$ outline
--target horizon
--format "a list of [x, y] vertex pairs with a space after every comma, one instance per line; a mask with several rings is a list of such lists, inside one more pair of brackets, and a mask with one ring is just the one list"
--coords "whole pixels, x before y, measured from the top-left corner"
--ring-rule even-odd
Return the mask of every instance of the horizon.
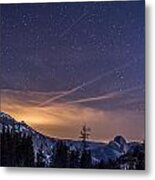
[[[24, 122], [26, 121], [22, 120], [19, 120], [19, 121], [15, 119], [15, 118], [8, 114], [9, 113], [3, 112], [1, 111], [0, 113], [2, 113], [6, 115], [9, 115], [15, 122], [19, 123], [23, 123], [27, 125], [27, 126], [31, 128], [38, 133], [39, 133], [48, 138], [56, 139], [60, 140], [71, 141], [81, 141], [81, 138], [79, 137], [74, 139], [70, 138], [65, 137], [67, 138], [65, 138], [54, 136], [49, 135], [43, 132], [37, 130], [30, 126], [31, 125]], [[132, 140], [128, 139], [121, 134], [117, 134], [110, 139], [105, 140], [101, 140], [91, 139], [91, 134], [90, 132], [90, 136], [87, 140], [87, 142], [103, 143], [107, 143], [107, 144], [111, 142], [113, 139], [114, 141], [114, 138], [119, 136], [123, 137], [126, 141], [128, 143], [134, 142], [138, 142], [142, 143], [144, 140], [145, 139], [137, 140], [136, 139]], [[80, 132], [82, 128], [82, 126], [80, 130], [79, 128], [79, 135], [80, 133]], [[87, 125], [86, 126], [87, 128]]]
[[128, 140], [132, 141], [137, 140], [141, 141], [145, 139], [145, 58], [144, 31], [145, 17], [145, 1], [123, 1], [119, 2], [74, 2], [62, 3], [8, 4], [1, 4], [1, 49], [0, 53], [1, 59], [1, 111], [5, 112], [19, 121], [23, 120], [33, 128], [42, 133], [51, 137], [78, 139], [81, 127], [85, 124], [92, 129], [91, 136], [91, 140], [102, 141], [112, 139], [115, 135], [120, 134]]

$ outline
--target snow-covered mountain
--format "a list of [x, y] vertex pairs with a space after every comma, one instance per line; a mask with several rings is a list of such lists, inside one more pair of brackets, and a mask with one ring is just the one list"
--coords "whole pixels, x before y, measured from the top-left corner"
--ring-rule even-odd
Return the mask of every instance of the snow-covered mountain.
[[[19, 133], [24, 134], [30, 135], [32, 136], [33, 144], [35, 152], [36, 153], [42, 144], [43, 150], [47, 158], [47, 161], [51, 153], [52, 149], [58, 141], [62, 141], [66, 143], [66, 145], [70, 147], [70, 149], [80, 149], [81, 147], [81, 141], [52, 138], [44, 135], [35, 130], [24, 122], [25, 121], [18, 122], [13, 118], [7, 114], [3, 112], [0, 112], [0, 133], [2, 133], [2, 128], [8, 129], [11, 131], [15, 131]], [[134, 149], [142, 145], [138, 142], [128, 142], [121, 136], [116, 136], [113, 140], [108, 143], [102, 143], [90, 141], [87, 142], [87, 146], [90, 150], [92, 154], [92, 160], [94, 164], [100, 162], [98, 161], [103, 160], [104, 162], [108, 162], [110, 160], [115, 160], [126, 153], [134, 151]]]
[[42, 134], [35, 130], [24, 122], [25, 121], [18, 122], [13, 118], [9, 115], [3, 112], [0, 112], [0, 133], [2, 133], [2, 128], [4, 125], [5, 129], [10, 129], [8, 130], [13, 131], [27, 135], [31, 135], [32, 137], [34, 148], [35, 151], [37, 152], [40, 146], [42, 145], [44, 150], [48, 155], [48, 151], [50, 151], [53, 146], [58, 140], [59, 139], [51, 138]]

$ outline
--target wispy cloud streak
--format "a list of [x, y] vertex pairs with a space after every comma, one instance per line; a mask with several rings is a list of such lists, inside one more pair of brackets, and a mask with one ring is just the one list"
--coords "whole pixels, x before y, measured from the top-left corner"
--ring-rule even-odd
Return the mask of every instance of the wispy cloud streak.
[[62, 34], [60, 34], [60, 38], [61, 38], [65, 35], [78, 23], [85, 17], [87, 13], [86, 12], [84, 13], [80, 16], [79, 17], [76, 21], [72, 23], [69, 27], [64, 30]]
[[140, 86], [139, 87], [135, 87], [127, 89], [125, 89], [121, 91], [116, 91], [109, 93], [99, 96], [84, 98], [80, 99], [67, 102], [65, 103], [67, 104], [71, 104], [84, 103], [88, 102], [99, 101], [109, 99], [114, 98], [127, 93], [138, 90], [144, 87]]
[[[91, 137], [92, 139], [101, 140], [111, 138], [118, 133], [118, 132], [131, 139], [143, 139], [144, 120], [144, 116], [143, 112], [135, 111], [129, 111], [127, 108], [115, 109], [112, 108], [108, 110], [103, 108], [104, 109], [99, 109], [78, 104], [65, 104], [65, 102], [55, 102], [48, 106], [40, 107], [36, 104], [30, 102], [30, 101], [41, 102], [44, 98], [40, 96], [44, 96], [47, 97], [45, 93], [40, 92], [35, 95], [35, 92], [30, 92], [24, 93], [19, 91], [11, 90], [9, 91], [1, 90], [1, 97], [2, 105], [1, 110], [9, 114], [19, 121], [24, 120], [33, 127], [42, 132], [53, 137], [54, 136], [65, 138], [74, 138], [76, 139], [80, 129], [84, 122], [90, 123], [88, 124], [94, 131]], [[138, 89], [138, 87], [128, 89], [124, 92], [119, 92], [122, 93], [129, 92]], [[113, 92], [110, 96], [110, 92], [105, 98], [115, 98], [115, 94]], [[93, 97], [94, 101], [101, 98]], [[137, 126], [140, 127], [138, 132], [137, 130]], [[124, 106], [124, 102], [120, 105]], [[125, 102], [126, 104], [131, 102]], [[130, 100], [135, 100], [134, 98]]]
[[118, 95], [114, 93], [109, 93], [111, 94], [101, 95], [103, 96], [98, 96], [86, 98], [81, 99], [73, 101], [68, 102], [65, 104], [70, 104], [83, 103], [95, 101], [98, 101], [107, 99], [115, 97], [115, 95]]
[[130, 65], [132, 64], [130, 63], [128, 63], [118, 68], [116, 68], [110, 71], [103, 73], [88, 81], [83, 83], [80, 85], [67, 91], [65, 91], [61, 94], [51, 98], [51, 99], [46, 100], [48, 101], [44, 101], [44, 102], [39, 104], [39, 106], [43, 106], [48, 105], [48, 104], [60, 99], [69, 95], [83, 88], [84, 87], [85, 87], [94, 83], [100, 80], [104, 77], [108, 76], [114, 73], [115, 71], [120, 70], [126, 68]]
[[102, 77], [102, 75], [98, 76], [95, 78], [91, 80], [81, 84], [81, 85], [78, 86], [65, 92], [64, 93], [54, 97], [40, 104], [40, 106], [48, 105], [48, 103], [50, 103], [54, 102], [54, 101], [66, 96], [71, 94], [79, 90], [84, 87], [94, 83], [95, 82], [101, 79]]

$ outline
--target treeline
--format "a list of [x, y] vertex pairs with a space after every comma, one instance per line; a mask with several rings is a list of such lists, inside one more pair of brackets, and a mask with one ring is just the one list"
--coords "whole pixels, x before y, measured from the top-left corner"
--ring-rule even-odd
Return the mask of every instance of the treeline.
[[[57, 142], [51, 151], [51, 154], [47, 156], [42, 145], [38, 148], [37, 152], [34, 152], [32, 137], [30, 135], [21, 133], [16, 131], [12, 129], [2, 127], [2, 133], [0, 133], [0, 140], [1, 154], [0, 158], [1, 166], [14, 167], [41, 167], [64, 168], [85, 168], [108, 169], [145, 169], [145, 163], [144, 144], [140, 147], [135, 148], [134, 152], [123, 155], [115, 161], [110, 161], [107, 163], [104, 162], [104, 159], [99, 162], [93, 163], [92, 155], [90, 150], [86, 145], [86, 141], [82, 141], [81, 149], [77, 149], [67, 146], [65, 142], [61, 141]], [[47, 161], [48, 158], [48, 163]]]
[[58, 141], [54, 147], [51, 153], [50, 162], [47, 166], [46, 159], [42, 146], [38, 151], [37, 156], [37, 162], [36, 166], [39, 167], [45, 167], [62, 168], [90, 168], [92, 167], [91, 162], [91, 153], [89, 150], [83, 149], [82, 151], [76, 150], [71, 150], [69, 146], [67, 146], [65, 142], [61, 141]]
[[2, 133], [0, 133], [0, 141], [1, 153], [0, 160], [1, 166], [20, 167], [31, 167], [35, 166], [34, 159], [35, 158], [34, 153], [32, 138], [30, 135], [22, 134], [12, 129], [11, 131], [9, 128], [4, 128], [6, 127], [2, 126]]
[[121, 157], [114, 161], [111, 160], [107, 163], [106, 163], [102, 160], [101, 159], [100, 163], [99, 163], [94, 166], [94, 168], [99, 169], [116, 169], [133, 170], [144, 170], [145, 168], [145, 155], [144, 151], [137, 151], [137, 147], [135, 151], [136, 152], [131, 153], [127, 153], [127, 154], [121, 156]]
[[81, 151], [77, 150], [70, 150], [70, 148], [62, 141], [58, 141], [54, 147], [51, 151], [50, 159], [50, 163], [47, 163], [47, 158], [42, 145], [38, 148], [37, 152], [35, 155], [32, 138], [29, 134], [20, 133], [20, 132], [10, 128], [2, 126], [2, 131], [0, 134], [0, 148], [1, 146], [0, 164], [1, 166], [12, 167], [43, 167], [64, 168], [91, 168], [91, 152], [85, 148]]

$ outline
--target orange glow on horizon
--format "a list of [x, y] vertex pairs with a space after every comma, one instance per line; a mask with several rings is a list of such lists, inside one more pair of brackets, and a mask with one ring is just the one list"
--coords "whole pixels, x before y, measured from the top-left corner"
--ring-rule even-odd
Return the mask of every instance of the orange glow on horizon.
[[[71, 138], [78, 139], [79, 134], [81, 127], [86, 122], [92, 130], [91, 139], [95, 140], [100, 141], [112, 139], [115, 135], [120, 134], [124, 135], [128, 139], [139, 139], [139, 140], [143, 139], [144, 135], [143, 128], [144, 130], [144, 122], [140, 120], [144, 115], [133, 114], [133, 112], [125, 111], [109, 111], [101, 110], [84, 106], [80, 104], [66, 104], [62, 102], [54, 102], [46, 106], [41, 107], [37, 104], [40, 104], [42, 100], [47, 98], [45, 94], [43, 93], [40, 94], [28, 92], [23, 93], [11, 91], [3, 91], [1, 94], [2, 106], [1, 110], [7, 113], [19, 121], [23, 120], [28, 124], [35, 128], [37, 130], [47, 135], [55, 137], [66, 138]], [[139, 131], [137, 130], [136, 125], [141, 126]]]

